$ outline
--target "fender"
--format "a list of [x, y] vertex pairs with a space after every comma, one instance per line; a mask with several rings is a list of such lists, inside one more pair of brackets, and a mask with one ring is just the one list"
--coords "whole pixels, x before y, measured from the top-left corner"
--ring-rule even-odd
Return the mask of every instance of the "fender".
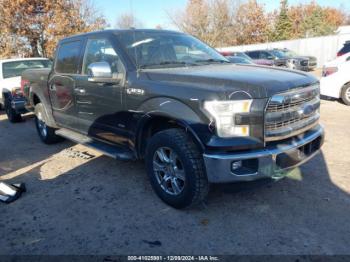
[[58, 127], [53, 117], [53, 116], [50, 103], [47, 103], [47, 100], [45, 96], [44, 98], [44, 95], [39, 93], [33, 92], [32, 89], [31, 89], [29, 97], [30, 100], [30, 104], [33, 106], [35, 115], [37, 113], [35, 108], [34, 97], [35, 96], [37, 96], [42, 104], [43, 104], [44, 114], [44, 120], [46, 124], [50, 127], [54, 128], [58, 128]]
[[180, 101], [171, 98], [163, 97], [159, 97], [148, 100], [140, 106], [138, 110], [137, 109], [138, 114], [142, 114], [137, 123], [136, 130], [136, 148], [140, 150], [142, 135], [144, 129], [154, 118], [158, 117], [162, 117], [173, 120], [176, 124], [184, 128], [194, 139], [196, 144], [198, 144], [203, 151], [205, 148], [201, 140], [198, 136], [194, 129], [199, 126], [204, 125], [204, 119], [201, 119], [199, 115], [188, 106]]

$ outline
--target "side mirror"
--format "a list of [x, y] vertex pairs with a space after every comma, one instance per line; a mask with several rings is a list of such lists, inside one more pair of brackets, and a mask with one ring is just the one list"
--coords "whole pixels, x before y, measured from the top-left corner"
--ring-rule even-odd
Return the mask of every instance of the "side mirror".
[[119, 79], [113, 78], [112, 70], [110, 65], [106, 62], [97, 62], [90, 64], [88, 67], [88, 80], [89, 82], [106, 83], [112, 83], [119, 82]]
[[346, 61], [350, 61], [350, 55], [346, 60]]
[[267, 56], [267, 60], [274, 60], [276, 59], [272, 56]]

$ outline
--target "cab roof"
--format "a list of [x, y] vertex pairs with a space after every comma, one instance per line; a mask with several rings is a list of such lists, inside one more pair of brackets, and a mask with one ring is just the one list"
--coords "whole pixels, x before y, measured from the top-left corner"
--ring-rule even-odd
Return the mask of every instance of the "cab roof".
[[104, 30], [96, 31], [85, 33], [74, 35], [62, 39], [58, 42], [63, 42], [68, 40], [73, 40], [77, 38], [88, 36], [99, 35], [106, 35], [111, 34], [116, 35], [125, 33], [136, 32], [140, 32], [167, 33], [179, 34], [183, 34], [182, 32], [178, 31], [170, 30], [150, 29], [111, 29], [107, 30]]

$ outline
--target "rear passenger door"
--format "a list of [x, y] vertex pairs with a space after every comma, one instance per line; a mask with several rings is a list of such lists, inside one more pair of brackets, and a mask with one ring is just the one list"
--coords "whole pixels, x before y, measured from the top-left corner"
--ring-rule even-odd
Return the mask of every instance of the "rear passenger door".
[[[82, 73], [77, 82], [76, 93], [77, 113], [80, 123], [80, 128], [83, 133], [95, 138], [117, 144], [126, 144], [125, 126], [123, 114], [123, 95], [124, 89], [125, 69], [115, 48], [112, 43], [112, 40], [107, 37], [97, 36], [88, 39], [84, 53]], [[89, 81], [88, 69], [89, 65], [100, 62], [107, 62], [111, 69], [113, 77], [122, 76], [120, 82], [100, 83]]]
[[76, 81], [81, 72], [81, 60], [84, 41], [81, 39], [77, 40], [65, 41], [58, 46], [54, 67], [49, 79], [48, 86], [51, 103], [54, 117], [56, 122], [59, 126], [68, 128], [70, 129], [79, 130], [79, 123], [77, 116], [75, 97]]

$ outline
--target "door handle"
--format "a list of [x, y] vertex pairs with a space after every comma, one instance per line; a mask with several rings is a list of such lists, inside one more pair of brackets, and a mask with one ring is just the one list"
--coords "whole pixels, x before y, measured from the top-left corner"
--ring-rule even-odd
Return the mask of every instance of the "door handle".
[[77, 88], [75, 89], [74, 89], [76, 93], [81, 94], [85, 94], [86, 92], [86, 90], [85, 89], [81, 89]]

